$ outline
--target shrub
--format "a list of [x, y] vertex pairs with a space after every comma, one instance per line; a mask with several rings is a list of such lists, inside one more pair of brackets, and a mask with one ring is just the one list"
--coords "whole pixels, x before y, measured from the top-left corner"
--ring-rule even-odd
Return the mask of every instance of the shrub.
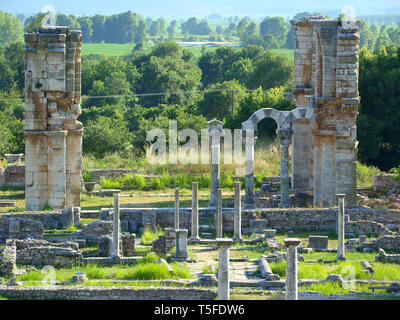
[[103, 190], [104, 189], [121, 189], [121, 184], [117, 179], [113, 178], [104, 178], [100, 180], [100, 184]]
[[149, 228], [145, 228], [144, 232], [143, 232], [141, 237], [141, 241], [143, 245], [151, 245], [153, 241], [157, 239], [159, 236], [163, 234], [161, 228], [157, 227], [155, 231], [156, 232], [151, 231]]

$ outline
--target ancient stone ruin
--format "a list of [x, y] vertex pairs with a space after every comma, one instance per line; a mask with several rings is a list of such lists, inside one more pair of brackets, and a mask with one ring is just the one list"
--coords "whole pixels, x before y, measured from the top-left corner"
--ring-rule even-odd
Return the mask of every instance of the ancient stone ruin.
[[30, 211], [43, 209], [49, 206], [56, 209], [61, 209], [67, 207], [80, 206], [81, 175], [82, 159], [82, 124], [76, 120], [81, 112], [80, 108], [81, 88], [81, 47], [82, 35], [80, 31], [70, 31], [68, 27], [40, 27], [38, 33], [25, 33], [26, 55], [25, 139], [26, 137], [25, 156], [26, 160], [25, 177], [26, 210]]
[[[330, 20], [316, 17], [291, 20], [295, 35], [295, 68], [294, 87], [291, 97], [297, 108], [291, 112], [266, 109], [259, 110], [247, 121], [243, 123], [243, 130], [256, 132], [258, 122], [267, 117], [274, 119], [278, 125], [277, 133], [281, 147], [281, 207], [287, 207], [289, 203], [288, 147], [292, 143], [292, 174], [291, 181], [292, 189], [298, 192], [313, 193], [313, 205], [327, 207], [335, 203], [336, 194], [345, 194], [348, 205], [356, 205], [357, 187], [356, 171], [357, 151], [356, 122], [360, 100], [358, 93], [359, 43], [360, 34], [357, 27], [350, 29], [339, 24], [337, 20]], [[246, 150], [246, 154], [250, 156], [246, 162], [246, 208], [254, 208], [254, 143], [245, 147], [253, 150]]]

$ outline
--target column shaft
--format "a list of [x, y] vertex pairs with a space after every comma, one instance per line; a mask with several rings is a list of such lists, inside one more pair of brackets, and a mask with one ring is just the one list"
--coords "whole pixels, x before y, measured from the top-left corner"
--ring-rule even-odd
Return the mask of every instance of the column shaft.
[[241, 234], [241, 196], [240, 192], [241, 190], [240, 186], [240, 182], [236, 182], [235, 185], [235, 189], [234, 210], [234, 235], [233, 240], [238, 240], [240, 241], [242, 239]]
[[120, 222], [119, 215], [120, 217], [119, 202], [119, 193], [115, 193], [114, 196], [114, 212], [113, 216], [114, 220], [113, 235], [112, 250], [113, 254], [111, 255], [114, 257], [120, 257], [120, 250], [119, 246], [120, 234]]

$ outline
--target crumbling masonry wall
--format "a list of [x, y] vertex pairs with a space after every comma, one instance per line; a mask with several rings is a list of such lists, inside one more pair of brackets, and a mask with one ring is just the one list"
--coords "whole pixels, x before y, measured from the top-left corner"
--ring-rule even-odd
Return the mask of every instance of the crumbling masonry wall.
[[297, 108], [313, 106], [315, 116], [311, 121], [307, 120], [297, 121], [294, 125], [292, 172], [292, 185], [295, 190], [304, 192], [311, 191], [314, 195], [314, 205], [326, 207], [336, 202], [336, 194], [342, 193], [347, 195], [346, 199], [349, 205], [356, 205], [357, 178], [356, 180], [357, 150], [356, 122], [360, 100], [358, 91], [359, 57], [359, 39], [358, 22], [354, 21], [353, 26], [342, 27], [337, 20], [329, 20], [319, 17], [310, 17], [291, 21], [295, 34], [295, 75], [292, 96]]
[[80, 207], [80, 202], [82, 155], [82, 124], [76, 120], [81, 112], [80, 108], [81, 88], [81, 46], [82, 36], [80, 31], [70, 31], [68, 27], [40, 27], [38, 32], [25, 34], [26, 65], [25, 84], [26, 93], [25, 100], [25, 136], [26, 140], [25, 153], [26, 164], [25, 173], [26, 211], [41, 210], [49, 206], [58, 209], [69, 207]]

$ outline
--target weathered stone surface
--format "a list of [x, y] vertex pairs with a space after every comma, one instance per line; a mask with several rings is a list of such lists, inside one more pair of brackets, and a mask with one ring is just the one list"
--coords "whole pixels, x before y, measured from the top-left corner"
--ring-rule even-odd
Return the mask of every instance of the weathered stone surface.
[[314, 249], [328, 249], [328, 237], [326, 236], [309, 236], [309, 242], [308, 247]]
[[13, 240], [17, 250], [16, 263], [18, 264], [40, 266], [44, 266], [48, 265], [52, 266], [69, 267], [82, 261], [82, 255], [78, 250], [78, 244], [71, 242], [51, 243], [44, 240], [38, 240], [28, 239], [26, 240]]
[[0, 217], [0, 242], [4, 242], [8, 239], [24, 239], [28, 237], [33, 238], [41, 239], [43, 236], [43, 232], [44, 228], [42, 222], [21, 217], [20, 219], [15, 215], [11, 216], [6, 216]]
[[0, 284], [0, 295], [5, 297], [28, 300], [59, 300], [57, 299], [68, 300], [214, 300], [217, 296], [216, 290], [208, 289], [184, 288], [154, 288], [138, 289], [130, 287], [87, 287], [74, 287], [52, 286], [42, 288], [32, 287], [8, 287]]
[[400, 264], [400, 254], [385, 254], [387, 253], [383, 250], [385, 249], [380, 248], [379, 250], [379, 254], [376, 258], [375, 260], [378, 262], [382, 262], [395, 263]]
[[153, 241], [151, 251], [156, 253], [159, 255], [164, 255], [166, 254], [174, 248], [176, 244], [176, 230], [172, 228], [167, 228], [164, 230], [164, 234], [159, 236], [159, 238]]
[[76, 120], [80, 113], [81, 81], [81, 33], [77, 31], [70, 31], [68, 27], [41, 27], [38, 33], [25, 35], [26, 66], [25, 79], [25, 156], [26, 160], [25, 173], [25, 203], [27, 211], [41, 210], [48, 206], [58, 209], [80, 206], [82, 154], [82, 124]]
[[394, 179], [394, 175], [387, 174], [383, 174], [381, 175], [377, 175], [373, 176], [372, 183], [373, 188], [377, 191], [388, 191], [396, 187], [400, 187], [400, 183], [398, 182]]
[[0, 276], [8, 277], [9, 276], [13, 275], [16, 269], [17, 248], [15, 244], [12, 240], [8, 240], [6, 244], [6, 246], [4, 250], [0, 255]]
[[379, 237], [376, 241], [371, 242], [363, 242], [360, 247], [363, 248], [369, 248], [377, 250], [380, 249], [395, 251], [400, 252], [400, 235], [387, 235]]
[[270, 281], [280, 280], [280, 279], [279, 275], [273, 273], [268, 263], [266, 256], [262, 255], [260, 257], [259, 263], [260, 271], [262, 276], [265, 280]]
[[97, 242], [99, 237], [112, 234], [113, 230], [113, 221], [105, 221], [99, 220], [101, 221], [96, 221], [91, 223], [88, 225], [83, 227], [81, 231], [78, 234], [79, 237], [84, 238], [88, 241], [90, 241]]

